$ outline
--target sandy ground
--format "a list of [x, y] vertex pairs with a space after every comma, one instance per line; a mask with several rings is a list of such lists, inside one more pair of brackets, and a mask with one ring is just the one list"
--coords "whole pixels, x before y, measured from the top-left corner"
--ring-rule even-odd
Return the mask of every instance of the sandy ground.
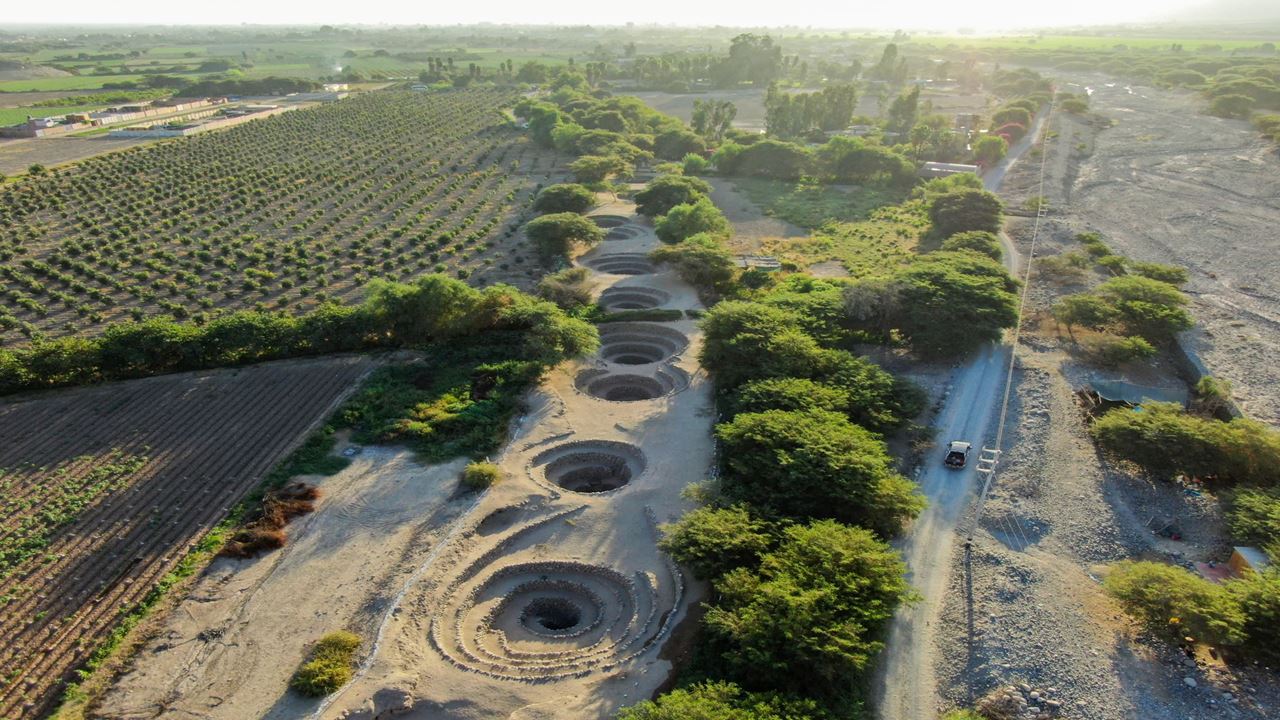
[[317, 511], [287, 528], [291, 538], [284, 550], [250, 561], [220, 558], [208, 570], [138, 658], [132, 671], [120, 679], [97, 713], [112, 718], [190, 717], [213, 718], [302, 717], [315, 704], [283, 691], [292, 672], [303, 659], [308, 644], [326, 632], [346, 628], [368, 630], [376, 627], [377, 609], [386, 605], [405, 569], [430, 551], [442, 528], [474, 502], [474, 497], [457, 493], [457, 480], [463, 461], [427, 467], [417, 464], [407, 450], [371, 447], [364, 450], [347, 469], [329, 478], [314, 478], [324, 495]]
[[[484, 495], [457, 491], [462, 461], [424, 468], [404, 450], [367, 447], [350, 468], [320, 483], [324, 496], [318, 511], [290, 527], [291, 543], [282, 551], [254, 561], [220, 560], [212, 566], [106, 698], [98, 717], [303, 718], [373, 717], [488, 718], [607, 717], [619, 707], [647, 698], [669, 678], [670, 662], [659, 657], [665, 640], [704, 591], [657, 550], [658, 524], [676, 519], [688, 509], [680, 494], [685, 486], [703, 480], [713, 462], [711, 384], [695, 363], [699, 332], [693, 319], [670, 323], [625, 323], [604, 327], [601, 355], [556, 368], [532, 397], [508, 444], [495, 459], [507, 476]], [[617, 287], [652, 299], [660, 308], [701, 308], [694, 291], [672, 273], [648, 266], [644, 256], [658, 241], [628, 203], [612, 203], [597, 213], [620, 216], [631, 238], [605, 242], [580, 262], [649, 274], [623, 275], [593, 272], [599, 291]], [[309, 701], [287, 691], [287, 681], [316, 637], [341, 627], [355, 630], [367, 639], [356, 681], [325, 702]], [[658, 397], [630, 400], [641, 390]]]

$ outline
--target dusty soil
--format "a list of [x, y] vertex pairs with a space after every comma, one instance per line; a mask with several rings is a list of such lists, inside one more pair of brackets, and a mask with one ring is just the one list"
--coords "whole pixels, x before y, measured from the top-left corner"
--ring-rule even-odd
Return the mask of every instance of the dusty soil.
[[716, 177], [707, 178], [713, 188], [712, 199], [733, 225], [733, 236], [726, 246], [736, 254], [757, 254], [767, 241], [784, 238], [807, 237], [809, 232], [780, 218], [765, 216], [752, 200], [739, 190], [731, 179]]
[[[620, 323], [602, 327], [603, 347], [596, 357], [562, 365], [532, 395], [507, 444], [494, 459], [506, 473], [502, 482], [480, 495], [456, 490], [461, 462], [422, 468], [401, 450], [367, 448], [351, 468], [320, 483], [324, 495], [320, 509], [297, 527], [286, 550], [253, 562], [221, 561], [211, 569], [111, 693], [101, 717], [326, 718], [384, 717], [487, 718], [602, 717], [650, 695], [668, 679], [671, 663], [661, 653], [665, 642], [704, 591], [656, 549], [657, 524], [674, 520], [688, 508], [679, 492], [704, 477], [712, 462], [710, 382], [695, 364], [699, 332], [692, 319], [669, 323]], [[579, 261], [629, 274], [592, 273], [598, 290], [623, 289], [627, 303], [644, 297], [660, 308], [701, 308], [694, 291], [671, 273], [645, 265], [644, 254], [658, 242], [628, 202], [611, 202], [595, 214], [624, 216], [627, 239], [607, 241]], [[355, 629], [366, 639], [356, 680], [325, 702], [307, 701], [287, 691], [287, 680], [316, 636], [340, 628]]]
[[1280, 259], [1273, 232], [1280, 223], [1280, 155], [1246, 123], [1202, 115], [1201, 100], [1189, 94], [1135, 86], [1109, 85], [1097, 78], [1078, 79], [1094, 89], [1090, 107], [1115, 125], [1092, 136], [1085, 124], [1073, 122], [1061, 124], [1059, 143], [1076, 157], [1059, 156], [1051, 173], [1050, 202], [1062, 211], [1053, 216], [1072, 231], [1098, 230], [1114, 250], [1135, 260], [1171, 263], [1189, 268], [1191, 277], [1188, 288], [1199, 327], [1192, 333], [1197, 349], [1213, 374], [1231, 381], [1237, 403], [1250, 417], [1280, 424], [1280, 366], [1271, 359], [1280, 356], [1280, 279], [1275, 271]]
[[48, 167], [76, 161], [155, 141], [154, 139], [138, 138], [115, 138], [100, 136], [83, 138], [66, 137], [19, 139], [0, 139], [0, 174], [11, 175], [26, 171], [31, 164], [39, 163]]
[[[1280, 704], [1280, 684], [1273, 672], [1251, 666], [1228, 668], [1203, 652], [1193, 662], [1164, 639], [1151, 637], [1132, 625], [1100, 587], [1106, 564], [1128, 558], [1164, 559], [1185, 565], [1194, 560], [1225, 559], [1219, 507], [1214, 497], [1184, 493], [1181, 486], [1135, 477], [1101, 460], [1092, 443], [1073, 391], [1091, 376], [1119, 377], [1154, 386], [1179, 387], [1184, 383], [1167, 355], [1149, 364], [1102, 372], [1086, 366], [1073, 343], [1039, 318], [1056, 297], [1103, 281], [1096, 272], [1074, 286], [1038, 275], [1029, 298], [1029, 328], [1020, 349], [1004, 457], [969, 553], [956, 553], [940, 625], [935, 663], [943, 707], [970, 704], [991, 689], [1012, 684], [1049, 696], [1065, 718], [1271, 718]], [[1111, 108], [1122, 124], [1102, 131], [1104, 124], [1058, 114], [1050, 126], [1046, 193], [1054, 210], [1043, 226], [1037, 245], [1038, 258], [1076, 249], [1075, 232], [1099, 229], [1116, 250], [1139, 259], [1180, 263], [1199, 254], [1185, 232], [1213, 231], [1212, 221], [1182, 229], [1177, 218], [1188, 211], [1185, 182], [1150, 179], [1139, 168], [1180, 166], [1183, 174], [1223, 177], [1217, 154], [1187, 149], [1135, 154], [1109, 138], [1129, 121], [1118, 109], [1132, 104], [1153, 115], [1160, 106], [1173, 115], [1174, 98], [1120, 92], [1094, 95], [1094, 109]], [[1010, 171], [1003, 195], [1010, 206], [1036, 193], [1037, 162]], [[1179, 542], [1154, 535], [1146, 525], [1156, 517], [1177, 517], [1185, 536]], [[1195, 116], [1184, 106], [1187, 116], [1161, 122], [1173, 133], [1221, 121]], [[1025, 255], [1032, 221], [1014, 217], [1006, 229]], [[1250, 358], [1219, 366], [1228, 379], [1249, 378]], [[1211, 259], [1214, 267], [1242, 266], [1246, 261], [1220, 254]], [[1212, 284], [1204, 265], [1193, 265], [1194, 284]], [[1271, 213], [1272, 204], [1263, 198], [1249, 216]], [[1204, 213], [1212, 213], [1206, 185], [1200, 187]], [[1216, 320], [1204, 318], [1202, 294], [1194, 310], [1212, 329]], [[1167, 241], [1168, 254], [1161, 256], [1150, 248]], [[1099, 177], [1113, 178], [1095, 189]]]
[[760, 88], [740, 90], [718, 90], [696, 93], [671, 93], [656, 91], [627, 91], [626, 94], [638, 97], [656, 110], [676, 116], [687, 122], [691, 119], [695, 100], [703, 100], [731, 101], [738, 109], [732, 127], [763, 132], [765, 127], [765, 112], [764, 103], [765, 89]]

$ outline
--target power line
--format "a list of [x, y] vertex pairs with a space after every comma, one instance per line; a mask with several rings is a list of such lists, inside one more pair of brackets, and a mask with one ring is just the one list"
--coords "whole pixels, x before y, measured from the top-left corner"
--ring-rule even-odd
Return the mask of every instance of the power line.
[[1032, 277], [1036, 246], [1042, 222], [1048, 210], [1044, 194], [1045, 174], [1048, 156], [1047, 147], [1049, 121], [1055, 108], [1052, 97], [1042, 123], [1041, 156], [1038, 183], [1038, 205], [1024, 271], [1022, 294], [1020, 298], [1016, 322], [1010, 345], [1010, 353], [995, 441], [991, 448], [984, 447], [977, 467], [986, 477], [974, 514], [966, 535], [966, 546], [971, 543], [996, 473], [1003, 442], [1014, 373], [1014, 369]]

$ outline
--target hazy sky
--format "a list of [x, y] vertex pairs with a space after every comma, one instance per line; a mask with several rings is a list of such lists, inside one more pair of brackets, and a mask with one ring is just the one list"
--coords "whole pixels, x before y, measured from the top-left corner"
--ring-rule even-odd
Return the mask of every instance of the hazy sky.
[[1205, 0], [1072, 0], [1068, 2], [1011, 2], [1007, 0], [891, 0], [887, 1], [793, 0], [782, 2], [759, 0], [703, 0], [644, 0], [640, 2], [600, 0], [484, 0], [477, 2], [434, 2], [395, 0], [320, 2], [313, 0], [129, 0], [107, 3], [96, 0], [61, 0], [50, 2], [11, 1], [0, 8], [0, 24], [36, 22], [81, 23], [235, 24], [242, 23], [285, 24], [351, 23], [448, 24], [482, 22], [548, 24], [622, 24], [627, 22], [693, 25], [786, 25], [835, 27], [924, 28], [948, 30], [966, 26], [981, 30], [1058, 25], [1083, 25], [1161, 19], [1192, 6], [1204, 4]]

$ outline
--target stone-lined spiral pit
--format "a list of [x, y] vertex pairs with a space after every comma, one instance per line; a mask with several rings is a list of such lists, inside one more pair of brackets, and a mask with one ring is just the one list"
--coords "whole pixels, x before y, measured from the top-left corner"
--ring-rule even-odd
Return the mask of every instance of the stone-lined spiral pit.
[[599, 227], [606, 229], [617, 228], [629, 223], [630, 219], [624, 216], [618, 215], [603, 214], [591, 216], [588, 218]]
[[646, 309], [656, 308], [670, 301], [670, 295], [663, 291], [651, 288], [637, 287], [613, 287], [603, 291], [597, 303], [607, 311]]
[[616, 441], [594, 440], [567, 443], [545, 451], [534, 458], [532, 464], [534, 473], [550, 484], [571, 492], [587, 494], [605, 493], [624, 487], [643, 472], [646, 463], [640, 450], [632, 445]]
[[616, 253], [614, 254], [602, 255], [587, 262], [587, 266], [600, 272], [618, 275], [642, 275], [656, 273], [656, 268], [647, 255], [640, 253]]
[[662, 618], [671, 611], [674, 598], [659, 597], [651, 578], [639, 573], [632, 578], [610, 568], [569, 561], [537, 561], [509, 565], [462, 579], [451, 586], [440, 612], [433, 616], [429, 636], [432, 646], [455, 666], [491, 677], [532, 681], [584, 676], [596, 672], [608, 672], [644, 651], [663, 630]]
[[643, 233], [642, 229], [630, 225], [622, 226], [611, 229], [607, 232], [604, 239], [607, 241], [611, 241], [631, 239], [637, 237]]
[[674, 329], [651, 323], [604, 323], [599, 328], [601, 344], [600, 357], [609, 362], [626, 365], [642, 365], [664, 361], [683, 351], [688, 345], [688, 338]]
[[580, 391], [597, 398], [614, 402], [630, 402], [656, 399], [684, 389], [687, 383], [684, 373], [676, 368], [664, 368], [657, 371], [652, 377], [632, 374], [616, 374], [606, 370], [590, 369], [580, 372], [575, 380], [575, 387]]

